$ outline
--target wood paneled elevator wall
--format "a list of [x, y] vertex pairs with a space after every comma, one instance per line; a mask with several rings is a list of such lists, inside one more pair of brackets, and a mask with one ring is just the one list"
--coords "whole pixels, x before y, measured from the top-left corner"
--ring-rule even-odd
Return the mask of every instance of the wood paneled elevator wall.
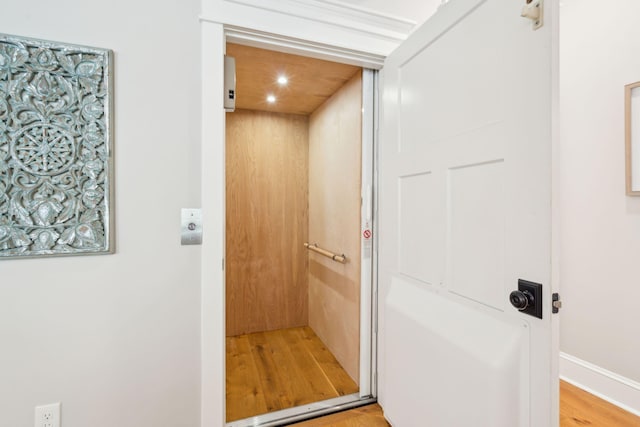
[[308, 116], [243, 110], [227, 114], [226, 132], [227, 206], [226, 241], [226, 284], [227, 336], [233, 336], [248, 333], [308, 325], [308, 256], [303, 246], [308, 234]]

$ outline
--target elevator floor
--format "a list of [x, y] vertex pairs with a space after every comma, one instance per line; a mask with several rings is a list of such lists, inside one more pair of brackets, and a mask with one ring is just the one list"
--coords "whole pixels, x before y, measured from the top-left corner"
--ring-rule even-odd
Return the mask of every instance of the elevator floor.
[[310, 327], [301, 327], [229, 337], [226, 340], [226, 413], [227, 421], [232, 421], [358, 392], [358, 387]]

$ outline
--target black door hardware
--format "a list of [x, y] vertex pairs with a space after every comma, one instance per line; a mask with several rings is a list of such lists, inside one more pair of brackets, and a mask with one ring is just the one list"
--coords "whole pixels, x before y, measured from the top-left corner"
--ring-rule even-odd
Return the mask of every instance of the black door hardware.
[[518, 290], [511, 292], [509, 298], [512, 305], [520, 311], [526, 314], [542, 319], [542, 284], [532, 282], [520, 279], [518, 281]]
[[557, 313], [558, 313], [560, 308], [562, 308], [562, 301], [561, 301], [558, 293], [553, 293], [552, 296], [552, 313], [556, 314]]

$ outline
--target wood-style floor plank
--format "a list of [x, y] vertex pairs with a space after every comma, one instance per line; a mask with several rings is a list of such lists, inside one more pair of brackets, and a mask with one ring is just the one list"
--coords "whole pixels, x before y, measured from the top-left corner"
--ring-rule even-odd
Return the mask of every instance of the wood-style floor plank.
[[314, 354], [307, 349], [302, 341], [301, 336], [296, 329], [281, 330], [281, 336], [286, 346], [290, 351], [294, 361], [290, 366], [297, 371], [297, 377], [295, 381], [295, 390], [292, 395], [294, 402], [293, 406], [297, 406], [309, 403], [328, 399], [339, 396], [329, 377], [317, 362]]
[[[250, 345], [250, 352], [257, 370], [259, 384], [261, 385], [267, 406], [267, 412], [271, 412], [293, 406], [293, 402], [291, 398], [291, 382], [286, 370], [287, 362], [283, 361], [281, 350], [275, 342], [274, 335], [260, 332], [247, 335]], [[226, 418], [229, 420], [246, 418], [247, 416], [239, 416], [239, 418]], [[245, 406], [242, 411], [247, 411], [248, 407]], [[255, 413], [248, 416], [252, 416], [259, 413]]]
[[379, 405], [375, 404], [358, 408], [306, 421], [291, 425], [295, 427], [388, 427], [390, 426], [384, 418], [382, 410]]
[[561, 427], [582, 427], [586, 426], [611, 427], [640, 427], [640, 418], [585, 391], [561, 380], [560, 385], [560, 420]]
[[[561, 380], [560, 385], [560, 427], [640, 427], [640, 418], [578, 388]], [[382, 409], [376, 404], [295, 424], [294, 427], [387, 427], [390, 425], [385, 421]]]
[[348, 375], [311, 328], [303, 327], [242, 335], [227, 338], [227, 407], [226, 411], [227, 421], [232, 421], [341, 396], [359, 391], [358, 386]]
[[[227, 338], [227, 420], [231, 421], [356, 392], [357, 386], [309, 327], [303, 327]], [[561, 380], [560, 385], [560, 427], [640, 427], [640, 418]], [[389, 427], [378, 404], [363, 407], [296, 424], [297, 427]]]
[[314, 357], [323, 372], [326, 374], [338, 395], [345, 395], [358, 392], [358, 386], [342, 367], [330, 351], [326, 347], [313, 331], [310, 327], [303, 327], [292, 331], [292, 333], [299, 334], [301, 341], [306, 348]]
[[251, 407], [258, 411], [267, 412], [267, 408], [262, 385], [258, 382], [259, 376], [252, 358], [249, 341], [246, 335], [235, 339], [231, 339], [227, 338], [226, 343], [227, 359], [226, 357], [227, 370], [234, 372], [234, 375], [227, 375], [226, 380], [227, 414], [235, 415], [242, 412], [243, 408], [247, 407]]

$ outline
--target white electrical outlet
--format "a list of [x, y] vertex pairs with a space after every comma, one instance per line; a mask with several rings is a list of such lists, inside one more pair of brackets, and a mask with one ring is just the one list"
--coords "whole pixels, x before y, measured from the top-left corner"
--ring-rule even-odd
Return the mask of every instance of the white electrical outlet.
[[35, 409], [35, 427], [61, 427], [60, 420], [61, 416], [60, 411], [61, 403], [48, 404], [50, 405], [37, 406]]

